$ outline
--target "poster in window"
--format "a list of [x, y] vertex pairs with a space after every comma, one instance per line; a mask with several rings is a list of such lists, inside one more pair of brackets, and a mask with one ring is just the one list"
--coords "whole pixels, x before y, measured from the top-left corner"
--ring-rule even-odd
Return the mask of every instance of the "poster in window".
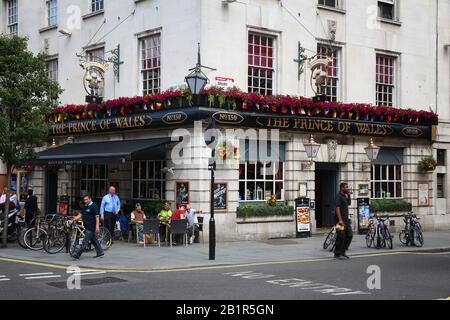
[[214, 208], [218, 210], [227, 210], [228, 202], [227, 191], [228, 193], [227, 187], [227, 183], [215, 183], [214, 186]]
[[427, 183], [419, 183], [418, 186], [418, 198], [419, 206], [422, 207], [428, 207], [430, 206], [429, 189], [429, 184]]
[[175, 194], [176, 198], [176, 202], [177, 206], [182, 204], [186, 205], [190, 203], [190, 196], [189, 194], [190, 190], [189, 186], [189, 182], [183, 181], [177, 181], [176, 184], [176, 190]]

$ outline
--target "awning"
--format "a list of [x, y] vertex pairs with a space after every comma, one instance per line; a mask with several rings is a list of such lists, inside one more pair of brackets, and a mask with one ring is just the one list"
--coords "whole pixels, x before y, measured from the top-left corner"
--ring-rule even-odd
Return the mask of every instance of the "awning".
[[387, 147], [381, 147], [377, 158], [375, 161], [375, 164], [380, 165], [402, 165], [403, 163], [403, 149], [401, 148]]
[[102, 142], [82, 143], [66, 144], [55, 148], [51, 148], [39, 153], [37, 159], [31, 162], [31, 164], [38, 165], [59, 165], [82, 164], [105, 164], [121, 162], [133, 160], [163, 160], [165, 157], [165, 145], [171, 142], [171, 138], [160, 138], [140, 140], [127, 140]]

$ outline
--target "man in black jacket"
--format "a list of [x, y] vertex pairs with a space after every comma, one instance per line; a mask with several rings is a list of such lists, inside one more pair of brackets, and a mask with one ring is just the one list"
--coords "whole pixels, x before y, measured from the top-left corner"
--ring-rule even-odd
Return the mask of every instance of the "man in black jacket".
[[74, 221], [78, 221], [82, 219], [85, 230], [85, 236], [82, 244], [80, 249], [72, 255], [73, 258], [78, 260], [89, 245], [91, 241], [96, 250], [96, 258], [104, 256], [104, 253], [98, 240], [97, 237], [100, 231], [100, 217], [97, 206], [93, 203], [91, 198], [89, 195], [85, 195], [83, 199], [84, 203], [84, 206], [80, 215], [74, 217]]
[[334, 253], [336, 259], [342, 260], [346, 260], [350, 258], [346, 255], [346, 251], [349, 247], [353, 237], [353, 233], [349, 216], [349, 205], [351, 204], [350, 195], [347, 183], [341, 183], [339, 192], [336, 198], [336, 211], [337, 229], [336, 244]]
[[38, 211], [38, 207], [37, 198], [33, 193], [34, 193], [32, 189], [29, 189], [27, 193], [28, 193], [28, 196], [25, 202], [24, 208], [25, 212], [25, 221], [27, 226], [29, 226], [31, 222], [35, 217]]

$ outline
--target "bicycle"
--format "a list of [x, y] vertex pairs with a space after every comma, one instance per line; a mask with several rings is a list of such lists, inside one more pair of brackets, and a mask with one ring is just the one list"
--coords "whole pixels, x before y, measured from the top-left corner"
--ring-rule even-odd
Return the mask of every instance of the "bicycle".
[[70, 227], [71, 222], [69, 217], [63, 216], [59, 216], [53, 221], [49, 224], [44, 245], [44, 249], [47, 253], [51, 254], [55, 254], [61, 252], [67, 244], [67, 237], [69, 233]]
[[329, 232], [323, 244], [323, 249], [325, 250], [329, 250], [330, 252], [334, 251], [337, 234], [336, 226], [333, 226], [332, 230]]
[[[85, 236], [85, 228], [82, 222], [71, 222], [70, 240], [69, 253], [72, 257], [76, 252], [78, 252], [81, 247], [82, 242]], [[100, 231], [97, 237], [103, 251], [105, 251], [109, 249], [112, 243], [112, 239], [109, 231], [104, 227], [100, 225]]]
[[45, 218], [44, 222], [41, 221], [42, 218], [39, 216], [32, 220], [31, 226], [24, 232], [23, 237], [23, 242], [27, 248], [36, 251], [42, 250], [44, 246], [45, 240], [47, 235], [47, 231], [45, 227], [49, 221], [46, 219], [50, 219], [50, 222], [55, 216], [49, 216]]
[[424, 243], [423, 232], [420, 222], [417, 220], [421, 220], [417, 216], [412, 213], [408, 213], [404, 218], [405, 227], [399, 234], [399, 239], [402, 244], [407, 246], [409, 245], [418, 247], [422, 247]]
[[376, 216], [369, 221], [369, 229], [366, 235], [366, 243], [369, 248], [373, 246], [378, 249], [382, 248], [386, 248], [393, 249], [393, 238], [390, 233], [388, 226], [386, 224], [387, 221], [389, 221], [389, 217], [384, 219], [380, 217]]

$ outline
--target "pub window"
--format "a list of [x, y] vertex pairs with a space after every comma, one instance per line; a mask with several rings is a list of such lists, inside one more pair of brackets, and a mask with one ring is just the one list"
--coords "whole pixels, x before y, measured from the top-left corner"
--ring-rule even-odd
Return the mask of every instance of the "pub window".
[[395, 57], [378, 54], [376, 56], [376, 105], [381, 106], [394, 106], [395, 86], [395, 77], [396, 59]]
[[161, 200], [165, 199], [165, 178], [162, 169], [166, 166], [165, 161], [159, 161], [150, 160], [146, 161], [133, 161], [133, 191], [132, 189], [133, 199], [146, 200]]
[[57, 0], [47, 0], [46, 4], [47, 6], [47, 17], [48, 27], [56, 26], [58, 22], [57, 15]]
[[54, 59], [47, 61], [47, 69], [48, 77], [49, 79], [57, 82], [58, 80], [58, 59]]
[[444, 149], [438, 149], [437, 152], [437, 165], [440, 166], [445, 166], [446, 164], [446, 150]]
[[276, 163], [272, 162], [260, 162], [246, 161], [241, 163], [239, 169], [239, 201], [259, 201], [270, 200], [273, 194], [275, 195], [277, 200], [284, 200], [284, 163], [280, 162]]
[[275, 63], [274, 58], [274, 48], [275, 38], [270, 36], [253, 33], [249, 33], [248, 44], [248, 92], [255, 92], [266, 95], [272, 95], [274, 91], [274, 74], [275, 72], [274, 67]]
[[340, 70], [340, 48], [332, 47], [322, 44], [318, 44], [317, 51], [317, 58], [321, 59], [328, 58], [332, 58], [332, 65], [327, 68], [322, 67], [327, 73], [326, 94], [330, 101], [339, 101], [340, 80], [339, 82]]
[[401, 165], [373, 165], [371, 172], [371, 199], [398, 198], [402, 198], [402, 193], [403, 183], [402, 178], [403, 174]]
[[445, 174], [437, 174], [437, 198], [446, 198], [445, 195]]
[[81, 184], [80, 192], [81, 190], [81, 196], [88, 194], [92, 196], [92, 198], [102, 198], [107, 191], [108, 183], [108, 174], [107, 176], [108, 166], [106, 165], [81, 165], [81, 176], [80, 180]]
[[380, 18], [388, 20], [397, 20], [396, 13], [396, 0], [379, 0], [378, 3], [378, 14]]
[[149, 94], [156, 93], [160, 92], [161, 78], [161, 39], [160, 34], [156, 34], [148, 37], [143, 38], [140, 40], [141, 62], [141, 77], [143, 94], [144, 96]]
[[339, 8], [339, 0], [319, 0], [318, 3], [320, 5], [336, 8]]
[[91, 0], [91, 12], [96, 12], [104, 10], [104, 0]]
[[18, 0], [7, 0], [7, 24], [8, 34], [11, 35], [17, 35], [18, 33]]

